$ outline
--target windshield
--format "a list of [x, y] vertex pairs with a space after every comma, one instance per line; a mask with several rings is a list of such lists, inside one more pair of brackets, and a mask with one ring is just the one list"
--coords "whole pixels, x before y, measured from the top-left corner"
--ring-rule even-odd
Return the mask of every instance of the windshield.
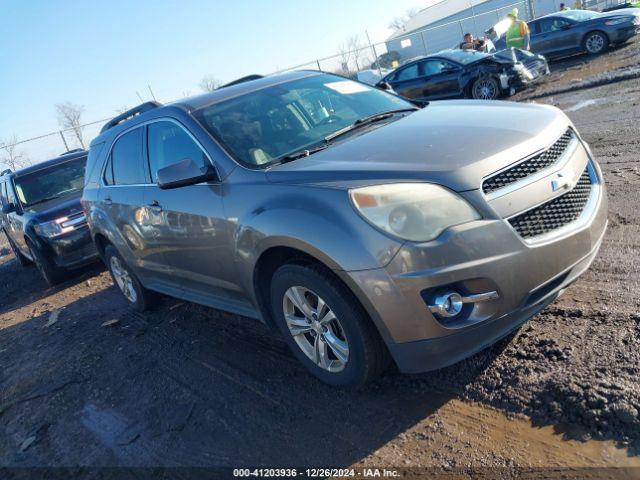
[[445, 53], [441, 54], [442, 57], [464, 65], [469, 64], [482, 59], [492, 56], [483, 52], [471, 50], [455, 50], [453, 51], [448, 51]]
[[562, 16], [579, 22], [583, 21], [587, 21], [597, 17], [601, 16], [601, 14], [597, 12], [584, 10], [571, 10], [563, 12]]
[[15, 179], [15, 186], [17, 195], [21, 203], [25, 209], [38, 204], [67, 195], [81, 192], [83, 188], [86, 162], [86, 156], [81, 158], [66, 162], [53, 167], [47, 168], [20, 176]]
[[321, 74], [261, 89], [257, 91], [196, 110], [193, 114], [211, 134], [239, 161], [249, 166], [263, 166], [271, 164], [288, 155], [322, 143], [326, 137], [351, 125], [358, 120], [383, 112], [414, 107], [411, 103], [375, 88], [332, 75]]

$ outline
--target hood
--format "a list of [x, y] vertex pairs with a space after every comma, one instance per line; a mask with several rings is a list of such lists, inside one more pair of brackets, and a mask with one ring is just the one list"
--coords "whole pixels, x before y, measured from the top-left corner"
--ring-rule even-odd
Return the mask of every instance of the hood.
[[28, 213], [36, 220], [41, 223], [54, 220], [61, 217], [73, 215], [82, 211], [80, 200], [82, 192], [71, 195], [66, 195], [63, 197], [40, 204], [29, 208]]
[[640, 17], [640, 8], [626, 8], [622, 9], [615, 10], [608, 12], [603, 12], [599, 18], [600, 19], [606, 19], [614, 17], [627, 16], [633, 16]]
[[267, 178], [274, 183], [310, 183], [343, 188], [355, 184], [370, 184], [388, 180], [427, 181], [439, 183], [457, 191], [479, 189], [483, 177], [549, 146], [565, 131], [570, 122], [566, 116], [555, 107], [499, 101], [488, 102], [466, 100], [433, 102], [423, 109], [396, 121], [351, 138], [305, 158], [273, 167], [267, 171]]

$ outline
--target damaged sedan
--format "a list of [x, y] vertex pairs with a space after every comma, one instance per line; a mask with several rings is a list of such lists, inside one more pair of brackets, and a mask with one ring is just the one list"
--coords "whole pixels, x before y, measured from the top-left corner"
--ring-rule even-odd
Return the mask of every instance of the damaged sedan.
[[470, 98], [486, 100], [493, 100], [513, 94], [548, 74], [549, 70], [546, 59], [542, 56], [516, 49], [508, 49], [492, 54], [466, 50], [448, 50], [432, 55], [415, 59], [400, 67], [382, 79], [376, 86], [388, 90], [392, 90], [401, 96], [413, 100], [423, 101], [456, 98]]

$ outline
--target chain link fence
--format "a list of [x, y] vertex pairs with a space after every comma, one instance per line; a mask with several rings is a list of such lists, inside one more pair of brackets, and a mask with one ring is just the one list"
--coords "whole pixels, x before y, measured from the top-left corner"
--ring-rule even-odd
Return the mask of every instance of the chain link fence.
[[[420, 56], [430, 54], [459, 45], [465, 33], [471, 33], [477, 37], [482, 37], [486, 31], [505, 18], [508, 12], [518, 7], [520, 17], [528, 22], [536, 16], [536, 10], [536, 6], [542, 6], [553, 11], [559, 9], [560, 0], [523, 0], [508, 4], [504, 1], [498, 3], [486, 2], [475, 7], [484, 6], [484, 11], [477, 11], [472, 15], [437, 25], [401, 34], [396, 34], [386, 41], [378, 43], [369, 43], [367, 34], [355, 41], [355, 48], [341, 50], [338, 54], [290, 67], [273, 73], [279, 73], [297, 70], [316, 70], [336, 73], [373, 84], [389, 71], [410, 59]], [[0, 143], [0, 171], [8, 166], [20, 167], [54, 157], [76, 148], [87, 148], [93, 138], [98, 135], [101, 128], [111, 117], [81, 125], [77, 127], [53, 132], [36, 137], [12, 142]], [[625, 3], [625, 0], [579, 0], [583, 8], [601, 10]], [[579, 6], [569, 0], [563, 3], [573, 7]], [[494, 5], [501, 5], [494, 8], [489, 8]]]

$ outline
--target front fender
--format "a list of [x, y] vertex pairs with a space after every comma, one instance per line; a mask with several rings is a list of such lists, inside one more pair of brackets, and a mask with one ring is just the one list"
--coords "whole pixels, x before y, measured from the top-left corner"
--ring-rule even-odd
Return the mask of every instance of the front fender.
[[[381, 268], [388, 264], [398, 251], [403, 243], [379, 232], [358, 215], [352, 206], [345, 190], [304, 186], [287, 186], [279, 189], [279, 193], [259, 205], [254, 205], [244, 210], [244, 214], [239, 216], [234, 235], [236, 262], [240, 270], [240, 276], [247, 291], [251, 291], [255, 266], [264, 252], [275, 247], [289, 247], [303, 252], [317, 259], [334, 271], [349, 271]], [[274, 187], [269, 184], [268, 189], [272, 192]], [[252, 197], [260, 199], [260, 194]]]

